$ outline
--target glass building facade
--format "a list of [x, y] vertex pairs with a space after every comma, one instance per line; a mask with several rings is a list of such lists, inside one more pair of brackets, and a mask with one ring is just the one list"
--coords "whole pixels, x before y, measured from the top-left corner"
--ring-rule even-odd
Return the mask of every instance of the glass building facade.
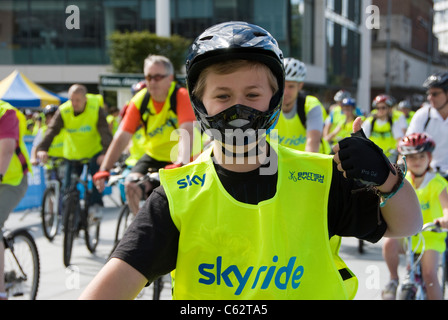
[[[285, 56], [291, 56], [301, 60], [311, 67], [309, 74], [312, 84], [307, 87], [313, 91], [325, 89], [325, 99], [330, 100], [331, 92], [343, 87], [355, 91], [358, 85], [361, 71], [361, 39], [362, 13], [366, 0], [171, 0], [165, 0], [170, 2], [171, 32], [193, 40], [207, 27], [220, 22], [232, 20], [241, 20], [257, 24], [269, 30], [278, 41]], [[108, 37], [115, 31], [135, 31], [148, 30], [156, 34], [156, 0], [0, 0], [0, 68], [9, 66], [22, 65], [44, 68], [106, 66], [110, 64], [108, 53]], [[78, 14], [79, 26], [74, 28], [67, 25], [73, 22], [74, 14]], [[76, 13], [69, 9], [74, 6], [80, 11]], [[53, 84], [62, 83], [54, 80]], [[44, 80], [48, 85], [50, 80]]]
[[355, 86], [360, 74], [360, 51], [361, 35], [359, 29], [361, 22], [361, 6], [359, 0], [326, 0], [326, 27], [327, 63], [327, 82], [331, 85], [340, 85], [346, 87]]
[[[108, 36], [115, 30], [123, 31], [144, 30], [155, 32], [155, 0], [78, 0], [74, 1], [58, 0], [2, 0], [0, 4], [0, 64], [108, 64], [107, 43]], [[243, 20], [263, 26], [275, 36], [285, 54], [295, 56], [307, 63], [313, 63], [313, 44], [314, 0], [280, 0], [274, 2], [270, 0], [170, 0], [171, 28], [172, 33], [193, 39], [207, 27], [220, 22], [232, 20]], [[79, 28], [68, 29], [65, 24], [71, 17], [72, 12], [66, 9], [71, 5], [75, 5], [79, 10]]]

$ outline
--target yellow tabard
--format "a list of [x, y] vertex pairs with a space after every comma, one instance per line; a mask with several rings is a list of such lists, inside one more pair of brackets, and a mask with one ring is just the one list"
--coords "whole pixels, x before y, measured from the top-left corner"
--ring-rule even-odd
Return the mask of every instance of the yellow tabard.
[[63, 149], [64, 157], [70, 160], [77, 160], [91, 158], [102, 150], [101, 137], [97, 129], [99, 106], [97, 98], [88, 97], [85, 110], [80, 114], [75, 117], [73, 107], [70, 100], [63, 104], [59, 107], [64, 124], [65, 134], [65, 141]]
[[241, 203], [228, 194], [219, 180], [210, 155], [210, 149], [192, 164], [176, 169], [160, 171], [161, 181], [168, 197], [171, 216], [180, 233], [174, 292], [174, 299], [348, 299], [349, 295], [335, 264], [329, 239], [327, 221], [327, 207], [332, 174], [332, 158], [325, 155], [305, 153], [278, 146], [278, 173], [277, 190], [274, 197], [255, 205]]

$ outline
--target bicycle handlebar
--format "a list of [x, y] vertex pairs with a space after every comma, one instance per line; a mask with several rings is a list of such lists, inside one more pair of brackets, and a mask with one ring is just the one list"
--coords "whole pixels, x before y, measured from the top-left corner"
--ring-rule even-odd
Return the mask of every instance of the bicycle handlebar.
[[427, 223], [424, 225], [423, 226], [421, 232], [425, 231], [429, 231], [439, 233], [444, 232], [448, 232], [448, 229], [444, 229], [440, 227], [442, 226], [437, 222], [438, 223], [434, 223], [430, 222], [432, 223]]
[[[156, 182], [160, 182], [159, 173], [157, 172], [148, 172], [147, 174], [141, 177], [131, 180], [131, 182], [136, 182], [134, 183], [140, 184], [144, 182], [145, 181]], [[108, 186], [112, 186], [122, 179], [126, 177], [127, 176], [121, 175], [111, 175], [108, 180], [107, 185]]]

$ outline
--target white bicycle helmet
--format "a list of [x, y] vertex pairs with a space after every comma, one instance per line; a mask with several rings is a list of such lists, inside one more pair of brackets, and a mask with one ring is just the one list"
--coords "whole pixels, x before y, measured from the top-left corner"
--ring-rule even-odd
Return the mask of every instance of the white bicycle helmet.
[[284, 60], [285, 74], [285, 80], [287, 81], [304, 82], [305, 78], [306, 78], [307, 70], [306, 65], [302, 62], [296, 59], [292, 58], [285, 58]]
[[341, 102], [345, 99], [347, 98], [351, 98], [351, 93], [343, 89], [342, 89], [337, 92], [336, 93], [334, 97], [334, 101], [337, 102]]

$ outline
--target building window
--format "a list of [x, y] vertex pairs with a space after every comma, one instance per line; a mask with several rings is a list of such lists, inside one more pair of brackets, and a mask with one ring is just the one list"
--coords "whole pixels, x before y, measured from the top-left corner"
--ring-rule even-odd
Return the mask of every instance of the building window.
[[[58, 64], [109, 64], [109, 58], [107, 53], [108, 37], [115, 31], [135, 31], [148, 30], [155, 33], [156, 0], [78, 0], [72, 3], [68, 0], [1, 0], [0, 13], [0, 64]], [[171, 32], [193, 40], [210, 25], [225, 21], [240, 20], [259, 25], [269, 31], [276, 39], [285, 56], [292, 56], [309, 64], [314, 62], [314, 0], [281, 0], [273, 2], [272, 0], [171, 0]], [[66, 8], [73, 3], [79, 8], [79, 28], [68, 29], [65, 24], [71, 13], [66, 13]]]
[[[327, 66], [328, 84], [337, 86], [352, 87], [356, 87], [360, 74], [360, 47], [361, 43], [360, 26], [360, 13], [359, 6], [356, 6], [354, 2], [349, 0], [327, 0], [326, 16], [327, 58]], [[353, 5], [353, 9], [349, 7]]]
[[66, 12], [66, 7], [70, 4], [66, 1], [54, 0], [39, 1], [19, 0], [3, 1], [0, 10], [1, 28], [8, 31], [0, 35], [0, 63], [5, 64], [105, 64], [109, 61], [105, 52], [104, 19], [102, 0], [81, 0], [76, 2], [80, 12], [79, 29], [67, 29], [66, 20], [71, 14]]
[[290, 26], [290, 56], [295, 57], [308, 64], [314, 64], [314, 1], [310, 0], [290, 0], [290, 15], [291, 19]]

